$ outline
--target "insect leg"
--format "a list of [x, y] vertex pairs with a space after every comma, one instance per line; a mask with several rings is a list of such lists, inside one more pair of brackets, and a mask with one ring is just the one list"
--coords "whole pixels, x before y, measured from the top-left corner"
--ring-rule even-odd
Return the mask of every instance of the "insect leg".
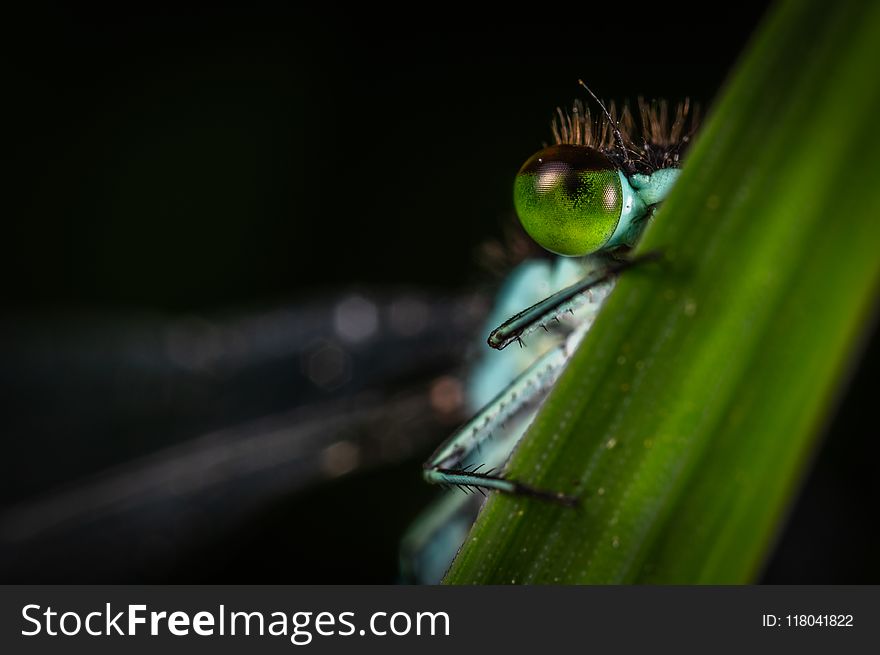
[[627, 260], [619, 261], [611, 260], [585, 276], [580, 281], [557, 292], [513, 316], [490, 334], [488, 344], [493, 348], [500, 350], [514, 342], [521, 342], [524, 337], [565, 313], [589, 304], [594, 308], [593, 316], [612, 289], [617, 275], [626, 270], [646, 262], [659, 259], [659, 252], [652, 252]]
[[554, 384], [584, 333], [584, 329], [573, 333], [565, 341], [543, 355], [496, 396], [497, 397], [444, 442], [424, 465], [424, 477], [429, 483], [453, 486], [469, 490], [495, 490], [506, 493], [525, 495], [568, 505], [576, 504], [576, 499], [563, 493], [542, 490], [514, 480], [507, 479], [490, 471], [486, 472], [478, 468], [464, 467], [466, 461], [474, 451], [489, 441], [496, 430], [501, 430], [504, 424], [526, 410], [535, 409]]

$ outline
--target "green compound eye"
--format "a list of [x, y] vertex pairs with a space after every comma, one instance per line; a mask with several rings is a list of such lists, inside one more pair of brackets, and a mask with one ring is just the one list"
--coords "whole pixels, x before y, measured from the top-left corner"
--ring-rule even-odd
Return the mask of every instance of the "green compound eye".
[[544, 248], [559, 255], [580, 256], [597, 251], [610, 240], [620, 220], [623, 203], [623, 190], [618, 172], [610, 160], [602, 153], [589, 147], [562, 144], [545, 148], [528, 159], [517, 175], [514, 187], [514, 204], [521, 223], [529, 235]]

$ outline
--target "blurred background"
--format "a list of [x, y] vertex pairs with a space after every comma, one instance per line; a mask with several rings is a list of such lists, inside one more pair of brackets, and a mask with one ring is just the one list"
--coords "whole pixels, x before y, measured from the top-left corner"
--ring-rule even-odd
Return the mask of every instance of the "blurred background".
[[[421, 463], [463, 417], [461, 383], [469, 360], [485, 340], [483, 320], [495, 288], [511, 265], [512, 180], [521, 163], [547, 140], [553, 109], [583, 95], [576, 82], [582, 76], [602, 98], [691, 96], [708, 107], [763, 14], [764, 7], [715, 7], [710, 18], [663, 8], [634, 17], [592, 9], [544, 23], [475, 22], [460, 17], [385, 21], [378, 15], [316, 16], [288, 8], [254, 9], [242, 1], [203, 11], [100, 13], [53, 5], [9, 19], [4, 62], [6, 155], [0, 378], [2, 425], [0, 493], [0, 582], [389, 583], [397, 580], [397, 545], [405, 528], [438, 492], [421, 482]], [[869, 329], [862, 354], [762, 579], [772, 583], [880, 583], [878, 527], [863, 516], [880, 501], [873, 469], [878, 457], [876, 421], [868, 409], [878, 383], [878, 342]]]

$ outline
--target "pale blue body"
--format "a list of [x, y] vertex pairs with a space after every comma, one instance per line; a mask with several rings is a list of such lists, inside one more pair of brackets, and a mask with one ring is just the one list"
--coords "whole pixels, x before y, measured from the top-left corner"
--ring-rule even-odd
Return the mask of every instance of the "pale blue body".
[[[516, 325], [516, 332], [499, 347], [528, 336], [528, 348], [503, 351], [483, 347], [466, 383], [469, 405], [476, 415], [437, 450], [425, 467], [425, 479], [433, 483], [518, 493], [518, 483], [499, 476], [479, 477], [471, 467], [478, 464], [491, 468], [502, 468], [538, 410], [542, 401], [589, 328], [614, 285], [613, 275], [600, 275], [609, 262], [601, 252], [581, 258], [558, 257], [552, 261], [534, 260], [524, 262], [511, 273], [499, 293], [488, 320], [489, 330], [512, 315], [516, 315], [504, 325]], [[405, 535], [401, 551], [402, 570], [407, 580], [431, 584], [439, 582], [471, 527], [482, 497], [449, 492], [422, 514]], [[636, 243], [656, 205], [666, 197], [681, 171], [672, 168], [628, 177], [619, 171], [624, 196], [619, 223], [603, 250]], [[547, 331], [549, 322], [561, 322], [564, 338], [560, 341], [560, 330]], [[553, 494], [540, 492], [544, 498], [553, 500]]]

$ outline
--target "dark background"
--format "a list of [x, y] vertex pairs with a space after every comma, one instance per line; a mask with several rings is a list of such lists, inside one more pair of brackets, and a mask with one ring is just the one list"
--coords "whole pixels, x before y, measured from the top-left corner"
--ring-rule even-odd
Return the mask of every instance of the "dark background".
[[[10, 20], [4, 65], [5, 179], [2, 352], [6, 361], [0, 380], [4, 412], [0, 528], [4, 512], [33, 512], [90, 485], [108, 470], [126, 479], [151, 455], [218, 430], [298, 409], [337, 407], [348, 418], [369, 391], [392, 408], [406, 390], [462, 367], [462, 340], [480, 340], [479, 315], [462, 322], [457, 315], [473, 293], [483, 299], [497, 282], [481, 260], [481, 243], [502, 237], [512, 218], [511, 181], [521, 162], [547, 139], [553, 109], [581, 96], [580, 76], [603, 98], [690, 96], [708, 107], [763, 13], [763, 6], [712, 9], [705, 17], [664, 6], [651, 13], [547, 8], [548, 22], [482, 21], [438, 16], [312, 15], [289, 9], [247, 9], [243, 2], [203, 11], [109, 13], [54, 7]], [[392, 582], [396, 575], [396, 544], [404, 528], [435, 493], [420, 482], [419, 463], [450, 427], [440, 419], [418, 429], [426, 441], [384, 454], [330, 482], [305, 470], [302, 485], [277, 485], [232, 514], [223, 509], [254, 482], [248, 479], [205, 496], [158, 492], [145, 510], [120, 508], [110, 519], [83, 514], [25, 538], [2, 535], [0, 575], [8, 582]], [[877, 345], [862, 356], [802, 496], [765, 575], [766, 582], [863, 583], [880, 581], [877, 527], [864, 515], [880, 501], [872, 475], [878, 452], [867, 401], [876, 397]], [[340, 299], [353, 292], [380, 299], [406, 293], [432, 306], [431, 331], [399, 348], [390, 340], [347, 352], [347, 378], [323, 388], [303, 379], [303, 357], [329, 352], [320, 334]], [[280, 309], [305, 336], [289, 352], [254, 364], [246, 354], [234, 365], [152, 369], [150, 344], [181, 324], [195, 347], [218, 326]], [[381, 428], [371, 419], [359, 429], [367, 444]]]

